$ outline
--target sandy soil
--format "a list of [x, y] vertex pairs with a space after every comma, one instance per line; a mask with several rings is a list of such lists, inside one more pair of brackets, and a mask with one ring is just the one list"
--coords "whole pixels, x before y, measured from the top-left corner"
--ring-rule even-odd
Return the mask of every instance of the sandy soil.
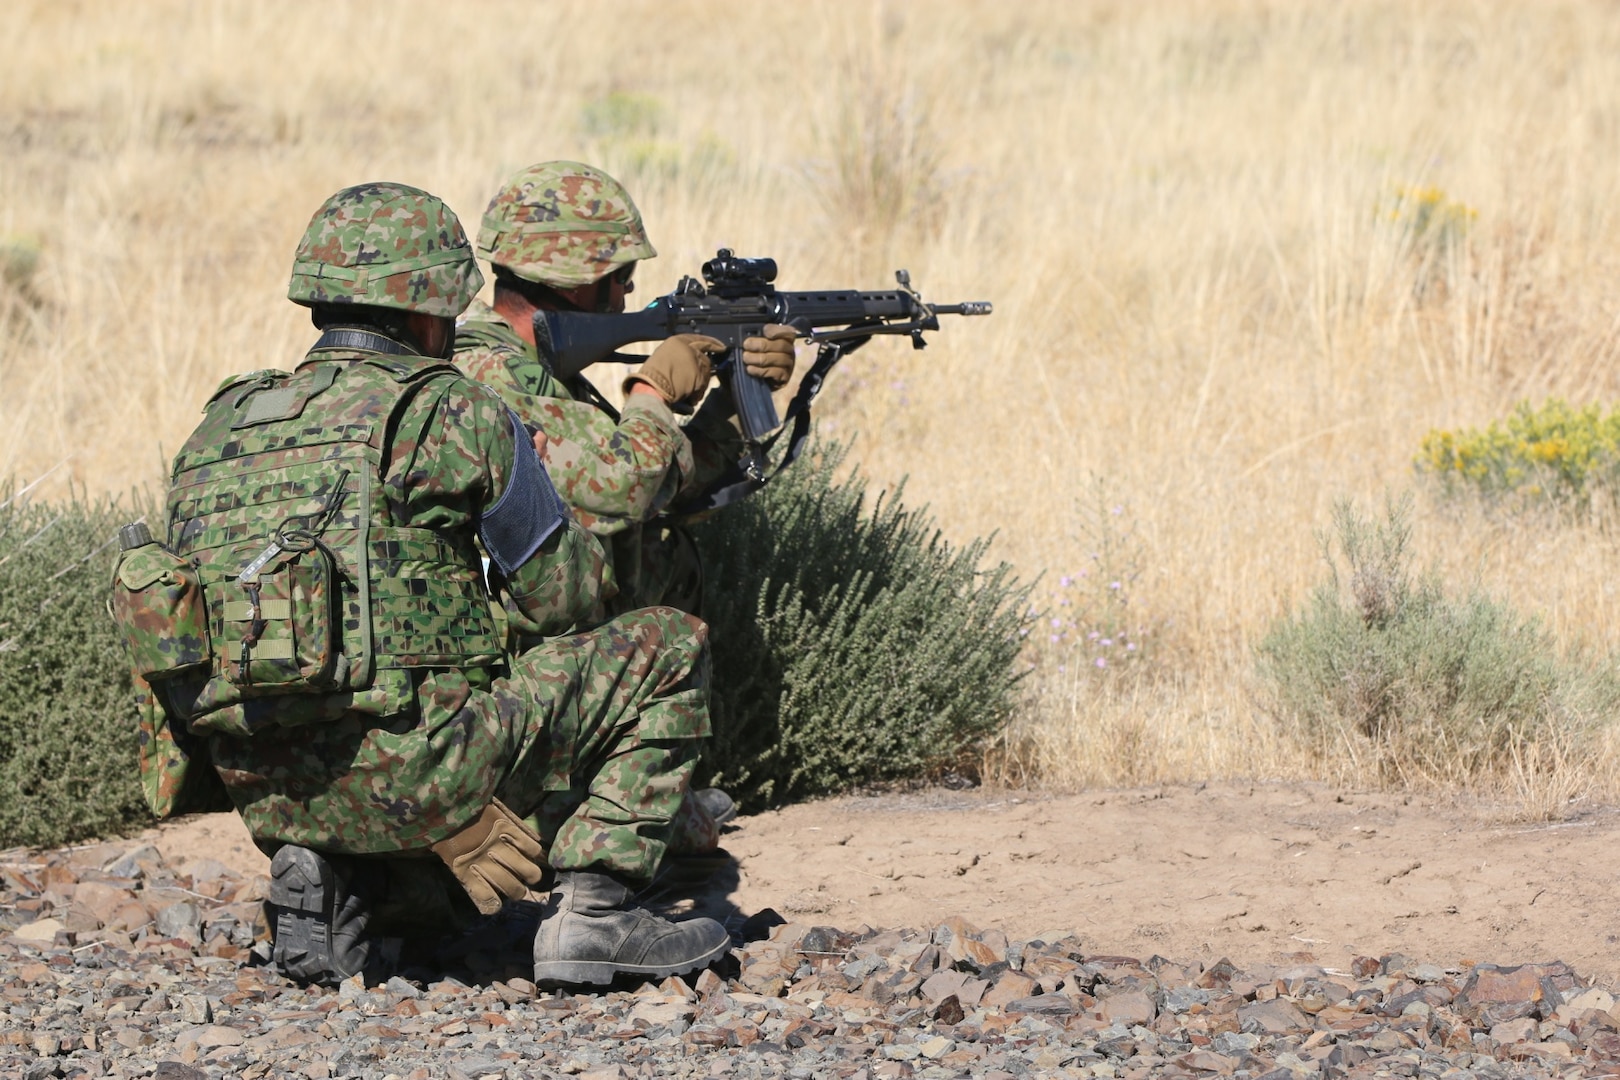
[[[1620, 858], [1620, 810], [1602, 807], [1554, 825], [1506, 824], [1489, 808], [1396, 795], [1345, 792], [1317, 785], [1241, 783], [1158, 787], [1067, 796], [977, 791], [834, 799], [740, 819], [724, 840], [739, 866], [723, 879], [732, 904], [746, 914], [770, 906], [792, 920], [848, 927], [930, 925], [954, 913], [1021, 939], [1074, 929], [1091, 952], [1211, 960], [1225, 955], [1241, 963], [1300, 961], [1343, 967], [1354, 956], [1394, 952], [1440, 964], [1563, 960], [1611, 985], [1620, 978]], [[206, 856], [258, 874], [268, 867], [233, 815], [204, 815], [165, 825], [146, 835], [177, 863]]]

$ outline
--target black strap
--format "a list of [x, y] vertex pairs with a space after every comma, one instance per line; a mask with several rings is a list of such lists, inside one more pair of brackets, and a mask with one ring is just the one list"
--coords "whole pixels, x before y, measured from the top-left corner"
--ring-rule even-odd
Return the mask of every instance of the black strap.
[[711, 489], [695, 499], [682, 502], [670, 516], [682, 517], [720, 508], [746, 497], [761, 489], [800, 456], [810, 432], [811, 406], [831, 369], [849, 352], [865, 343], [867, 337], [839, 342], [824, 342], [819, 346], [816, 359], [801, 381], [784, 417], [792, 421], [791, 430], [785, 425], [761, 444], [751, 448], [753, 455], [767, 461], [770, 452], [786, 432], [788, 443], [782, 459], [768, 475], [748, 475], [740, 465], [732, 467]]
[[385, 336], [367, 330], [350, 327], [339, 327], [325, 330], [311, 350], [330, 349], [356, 350], [404, 356], [419, 355], [416, 351]]

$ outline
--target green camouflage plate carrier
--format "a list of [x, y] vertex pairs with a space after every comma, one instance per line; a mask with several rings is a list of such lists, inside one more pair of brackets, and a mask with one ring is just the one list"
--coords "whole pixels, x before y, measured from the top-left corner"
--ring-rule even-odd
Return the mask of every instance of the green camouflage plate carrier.
[[[671, 609], [648, 610], [505, 659], [483, 590], [473, 540], [478, 514], [495, 499], [515, 451], [508, 414], [497, 398], [436, 360], [321, 351], [295, 373], [261, 372], [228, 383], [211, 402], [206, 419], [177, 458], [170, 499], [169, 548], [200, 563], [217, 653], [205, 675], [167, 680], [159, 686], [175, 736], [206, 738], [213, 764], [255, 840], [268, 849], [288, 842], [346, 854], [419, 854], [462, 827], [496, 797], [542, 826], [553, 867], [599, 866], [641, 881], [654, 871], [707, 729], [706, 631], [698, 621]], [[283, 621], [303, 603], [292, 586], [286, 607], [251, 612], [230, 592], [269, 548], [279, 525], [283, 536], [311, 534], [335, 569], [336, 654], [329, 666], [311, 665], [294, 617], [288, 643], [270, 651], [299, 672], [278, 683], [255, 682], [256, 646], [283, 637], [250, 634], [245, 675], [239, 623]], [[596, 603], [601, 554], [588, 533], [571, 521], [513, 575], [509, 613], [536, 635], [576, 622]], [[259, 580], [276, 577], [315, 548], [300, 540], [296, 559], [274, 554], [259, 567]]]

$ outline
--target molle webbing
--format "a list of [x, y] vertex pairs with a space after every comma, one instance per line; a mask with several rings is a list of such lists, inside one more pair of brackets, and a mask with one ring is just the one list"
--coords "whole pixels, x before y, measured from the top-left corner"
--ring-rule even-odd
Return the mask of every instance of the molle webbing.
[[[393, 523], [382, 480], [382, 446], [395, 419], [416, 394], [444, 394], [459, 376], [451, 367], [416, 358], [369, 357], [336, 365], [307, 365], [297, 373], [222, 393], [209, 405], [207, 420], [180, 455], [170, 493], [170, 545], [198, 564], [205, 588], [223, 589], [293, 530], [306, 529], [335, 560], [340, 584], [336, 599], [342, 650], [333, 691], [364, 689], [378, 668], [467, 667], [497, 663], [503, 652], [469, 530], [461, 539]], [[225, 706], [243, 697], [228, 685], [221, 658], [199, 704], [203, 710]], [[264, 571], [273, 574], [287, 557], [272, 552]], [[254, 655], [267, 661], [278, 646], [263, 642]], [[277, 407], [256, 406], [254, 398], [270, 395]], [[220, 620], [237, 613], [220, 604]]]
[[430, 530], [384, 527], [371, 529], [369, 560], [371, 568], [373, 638], [377, 667], [458, 667], [495, 663], [503, 650], [477, 568], [478, 563]]

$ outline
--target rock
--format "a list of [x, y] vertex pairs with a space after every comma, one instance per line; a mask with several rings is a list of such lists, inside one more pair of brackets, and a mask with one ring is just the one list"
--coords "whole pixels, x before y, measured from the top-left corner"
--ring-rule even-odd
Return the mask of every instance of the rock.
[[221, 1025], [211, 1025], [201, 1029], [193, 1040], [199, 1048], [206, 1049], [224, 1046], [241, 1046], [245, 1040], [244, 1034], [235, 1028]]
[[41, 918], [20, 927], [13, 932], [13, 937], [22, 942], [48, 944], [53, 942], [56, 934], [64, 929], [64, 922], [55, 918]]
[[928, 1001], [936, 1004], [948, 996], [956, 996], [970, 977], [964, 973], [946, 969], [939, 971], [928, 977], [921, 985], [922, 996]]
[[1004, 1008], [1009, 1002], [1032, 996], [1036, 991], [1036, 981], [1020, 972], [1009, 971], [1001, 976], [980, 1000], [980, 1005], [987, 1008]]
[[852, 937], [832, 927], [818, 926], [810, 929], [799, 942], [798, 952], [815, 955], [843, 955], [852, 943]]
[[188, 900], [168, 904], [157, 911], [154, 920], [156, 933], [162, 938], [190, 938], [200, 936], [201, 922], [200, 910], [195, 902]]
[[637, 1003], [628, 1014], [628, 1019], [633, 1023], [640, 1022], [649, 1027], [669, 1026], [678, 1022], [691, 1022], [696, 1012], [696, 1005], [680, 998], [660, 1001], [648, 1001]]
[[104, 925], [112, 921], [115, 913], [124, 905], [135, 901], [134, 891], [100, 882], [80, 882], [73, 894], [74, 905], [90, 913], [97, 921], [98, 925]]
[[1241, 1031], [1273, 1036], [1294, 1034], [1311, 1031], [1313, 1024], [1309, 1017], [1293, 1003], [1282, 999], [1242, 1005], [1238, 1010], [1238, 1023]]
[[968, 978], [957, 992], [957, 996], [964, 1007], [970, 1009], [978, 1007], [981, 1003], [984, 995], [990, 987], [989, 983], [980, 979]]
[[1510, 967], [1482, 965], [1473, 968], [1456, 1000], [1459, 1011], [1466, 1017], [1486, 1018], [1497, 1024], [1514, 1017], [1503, 1013], [1523, 1015], [1538, 1012], [1549, 1018], [1562, 1002], [1562, 996], [1550, 977], [1537, 965]]
[[181, 873], [191, 878], [194, 887], [207, 883], [223, 880], [231, 880], [237, 877], [236, 873], [223, 863], [218, 860], [210, 858], [199, 858], [184, 863], [181, 868]]
[[1101, 1018], [1109, 1023], [1130, 1026], [1150, 1024], [1159, 1013], [1154, 999], [1144, 991], [1127, 991], [1099, 999], [1095, 1011]]
[[1009, 1003], [1005, 1008], [1005, 1012], [1014, 1014], [1018, 1013], [1059, 1016], [1074, 1015], [1078, 1010], [1078, 1005], [1073, 999], [1064, 994], [1050, 993], [1017, 1000]]
[[1526, 1042], [1536, 1037], [1540, 1026], [1533, 1018], [1525, 1017], [1499, 1023], [1490, 1029], [1490, 1038], [1498, 1045]]
[[180, 1014], [183, 1021], [190, 1024], [210, 1024], [214, 1018], [211, 1004], [206, 997], [199, 995], [183, 995], [180, 999]]
[[1597, 987], [1593, 987], [1577, 993], [1565, 1003], [1572, 1009], [1577, 1011], [1592, 1010], [1608, 1012], [1615, 1007], [1615, 997], [1607, 991]]
[[113, 877], [131, 879], [138, 879], [148, 876], [154, 871], [164, 867], [164, 861], [158, 849], [152, 845], [143, 845], [117, 856], [102, 867], [103, 872]]
[[1179, 987], [1166, 991], [1164, 999], [1164, 1009], [1174, 1013], [1185, 1013], [1194, 1005], [1202, 1005], [1210, 1000], [1211, 994], [1209, 990], [1196, 987]]
[[1236, 1057], [1255, 1049], [1262, 1041], [1260, 1034], [1226, 1031], [1215, 1035], [1210, 1047], [1220, 1054]]
[[104, 923], [104, 928], [127, 932], [137, 930], [152, 923], [152, 917], [143, 904], [133, 900], [120, 906]]
[[[182, 1080], [211, 1076], [304, 1080], [511, 1080], [530, 1075], [617, 1078], [670, 1075], [706, 1080], [722, 1076], [995, 1078], [1069, 1075], [1087, 1080], [1148, 1080], [1153, 1077], [1354, 1080], [1379, 1076], [1489, 1080], [1610, 1073], [1620, 1058], [1620, 1010], [1611, 991], [1586, 988], [1566, 965], [1480, 966], [1460, 976], [1394, 953], [1351, 974], [1328, 971], [1299, 953], [1283, 968], [1086, 954], [1066, 932], [1019, 944], [955, 918], [928, 928], [774, 926], [716, 969], [656, 984], [538, 995], [526, 978], [535, 904], [519, 904], [442, 951], [437, 962], [372, 987], [354, 978], [333, 989], [305, 988], [237, 958], [249, 944], [267, 957], [261, 905], [244, 897], [263, 876], [237, 885], [204, 862], [185, 867], [216, 901], [187, 895], [161, 865], [110, 878], [93, 867], [117, 862], [111, 854], [82, 849], [73, 855], [13, 851], [0, 859], [0, 920], [34, 922], [0, 940], [0, 1077], [151, 1076]], [[164, 914], [134, 940], [114, 924], [138, 926]], [[199, 927], [207, 942], [186, 940]]]
[[1236, 967], [1227, 959], [1223, 957], [1204, 971], [1199, 977], [1196, 984], [1200, 989], [1225, 989], [1238, 973]]
[[383, 988], [386, 993], [409, 999], [416, 999], [423, 996], [422, 991], [411, 982], [398, 976], [392, 976], [386, 983]]
[[1229, 1075], [1236, 1070], [1236, 1063], [1234, 1059], [1208, 1050], [1199, 1050], [1179, 1056], [1175, 1060], [1177, 1065], [1196, 1072], [1211, 1072], [1223, 1075]]

